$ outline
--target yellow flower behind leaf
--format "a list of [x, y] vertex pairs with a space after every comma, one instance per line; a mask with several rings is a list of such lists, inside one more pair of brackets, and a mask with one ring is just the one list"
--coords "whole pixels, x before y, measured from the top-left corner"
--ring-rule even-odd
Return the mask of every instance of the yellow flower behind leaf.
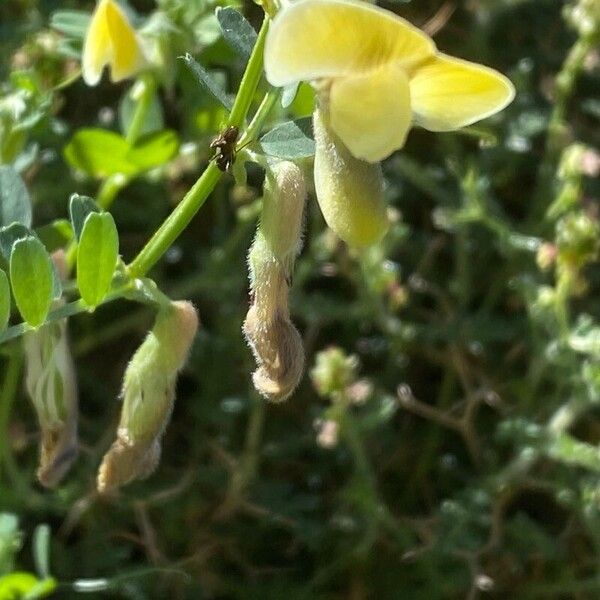
[[108, 66], [110, 70], [111, 81], [117, 82], [136, 75], [144, 66], [145, 58], [140, 42], [135, 31], [123, 11], [114, 0], [100, 0], [92, 17], [85, 39], [82, 63], [82, 73], [84, 81], [90, 86], [94, 86], [100, 81], [104, 67]]
[[274, 20], [266, 40], [265, 67], [267, 78], [272, 85], [283, 86], [299, 81], [312, 81], [318, 91], [321, 104], [328, 112], [328, 120], [333, 131], [356, 158], [370, 162], [379, 162], [404, 145], [410, 126], [415, 123], [433, 131], [450, 131], [469, 125], [501, 110], [511, 102], [514, 96], [514, 88], [508, 79], [496, 71], [478, 64], [450, 57], [438, 52], [433, 41], [424, 33], [393, 13], [365, 3], [348, 0], [300, 0], [284, 7]]

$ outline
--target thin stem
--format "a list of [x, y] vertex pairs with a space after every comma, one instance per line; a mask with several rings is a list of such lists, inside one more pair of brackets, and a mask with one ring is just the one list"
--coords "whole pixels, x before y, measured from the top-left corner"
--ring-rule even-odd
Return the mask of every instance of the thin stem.
[[131, 91], [132, 96], [136, 103], [136, 109], [129, 125], [126, 137], [127, 142], [131, 146], [135, 145], [139, 137], [151, 105], [156, 87], [156, 82], [152, 76], [146, 74], [138, 79]]
[[144, 276], [160, 259], [184, 230], [207, 199], [222, 176], [221, 172], [213, 161], [182, 200], [131, 263], [128, 267], [129, 274], [133, 278]]
[[[223, 174], [213, 161], [207, 168], [195, 184], [127, 268], [132, 278], [143, 277], [160, 259], [184, 230], [212, 192]], [[262, 74], [264, 43], [269, 24], [269, 19], [266, 15], [246, 69], [228, 121], [229, 126], [242, 127], [254, 96]]]
[[238, 148], [244, 146], [257, 138], [261, 131], [265, 120], [276, 103], [280, 96], [280, 89], [272, 89], [266, 93], [249, 125], [238, 143]]
[[[51, 311], [47, 316], [43, 326], [55, 321], [70, 317], [85, 312], [90, 312], [90, 308], [83, 300], [79, 299], [67, 304], [65, 304], [56, 309]], [[34, 331], [36, 329], [24, 321], [7, 329], [0, 334], [0, 344], [21, 336], [30, 331]], [[134, 287], [132, 282], [123, 287], [120, 287], [106, 296], [98, 306], [105, 304], [122, 297]]]
[[269, 26], [270, 21], [269, 17], [265, 14], [259, 34], [245, 71], [227, 123], [228, 126], [235, 126], [242, 128], [255, 94], [262, 75], [263, 65], [263, 54], [265, 41]]

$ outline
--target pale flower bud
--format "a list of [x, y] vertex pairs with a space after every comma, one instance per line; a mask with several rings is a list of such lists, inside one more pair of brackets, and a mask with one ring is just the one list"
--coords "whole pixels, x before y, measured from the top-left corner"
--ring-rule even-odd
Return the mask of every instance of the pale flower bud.
[[291, 162], [281, 162], [272, 167], [272, 172], [267, 174], [261, 220], [256, 237], [249, 254], [250, 282], [253, 301], [242, 328], [255, 357], [258, 367], [253, 376], [253, 383], [258, 392], [269, 400], [280, 401], [288, 397], [296, 387], [302, 375], [304, 363], [304, 354], [301, 337], [290, 319], [288, 304], [289, 283], [295, 258], [300, 248], [304, 206], [306, 194], [304, 179], [299, 168]]
[[316, 108], [313, 121], [315, 141], [314, 180], [317, 199], [326, 222], [331, 229], [344, 241], [354, 247], [361, 248], [372, 244], [383, 238], [389, 227], [384, 194], [384, 183], [380, 163], [370, 163], [354, 157], [330, 128], [324, 111]]
[[190, 302], [172, 302], [168, 307], [162, 308], [157, 316], [154, 326], [134, 355], [125, 372], [122, 391], [123, 405], [116, 440], [104, 458], [99, 470], [97, 484], [99, 492], [104, 492], [150, 475], [156, 467], [160, 457], [162, 436], [171, 416], [174, 402], [177, 374], [184, 366], [198, 327], [198, 315]]
[[[25, 386], [37, 415], [41, 432], [40, 453], [40, 461], [37, 476], [41, 484], [47, 487], [53, 487], [58, 484], [73, 464], [78, 454], [78, 397], [75, 371], [69, 345], [67, 331], [67, 321], [64, 319], [50, 323], [35, 331], [29, 332], [24, 336], [24, 350], [26, 369]], [[59, 274], [64, 278], [64, 254], [55, 253], [52, 258]], [[54, 306], [59, 306], [65, 302], [57, 301]]]

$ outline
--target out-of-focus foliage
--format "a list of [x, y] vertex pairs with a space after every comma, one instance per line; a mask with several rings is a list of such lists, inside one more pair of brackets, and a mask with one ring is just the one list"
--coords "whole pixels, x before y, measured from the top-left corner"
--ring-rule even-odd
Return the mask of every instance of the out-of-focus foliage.
[[[119, 302], [69, 320], [80, 387], [80, 458], [59, 489], [47, 492], [34, 483], [37, 458], [36, 421], [23, 391], [20, 343], [0, 347], [0, 598], [165, 598], [314, 599], [597, 598], [600, 594], [600, 290], [599, 245], [600, 99], [599, 8], [595, 0], [404, 0], [384, 5], [433, 33], [439, 47], [451, 54], [488, 64], [511, 76], [518, 98], [504, 113], [463, 132], [438, 135], [414, 129], [405, 148], [384, 163], [387, 201], [395, 223], [382, 243], [361, 254], [351, 252], [326, 230], [313, 197], [309, 203], [304, 249], [298, 260], [291, 290], [292, 317], [304, 339], [308, 372], [297, 392], [283, 405], [266, 405], [253, 391], [250, 375], [255, 366], [240, 329], [248, 308], [246, 259], [260, 208], [261, 171], [250, 166], [246, 185], [224, 178], [199, 214], [152, 274], [169, 296], [194, 300], [203, 323], [179, 385], [173, 419], [164, 438], [161, 466], [150, 479], [103, 498], [95, 490], [96, 469], [113, 438], [120, 406], [117, 400], [124, 367], [153, 320], [151, 311]], [[130, 83], [87, 88], [77, 77], [85, 15], [63, 11], [93, 9], [93, 3], [70, 0], [1, 0], [0, 9], [0, 164], [11, 164], [23, 177], [34, 207], [36, 233], [50, 251], [74, 236], [65, 220], [72, 192], [98, 197], [97, 179], [125, 169], [127, 178], [113, 182], [119, 193], [111, 210], [118, 227], [121, 255], [131, 259], [196, 179], [210, 157], [209, 144], [227, 115], [181, 60], [164, 63], [162, 91], [154, 94], [140, 154], [118, 154], [131, 121]], [[208, 0], [130, 0], [139, 16], [161, 8], [144, 27], [165, 59], [189, 52], [227, 94], [235, 93], [246, 58], [223, 40], [214, 8], [231, 3]], [[309, 87], [302, 86], [285, 119], [308, 116], [313, 108]], [[35, 320], [51, 302], [51, 274], [44, 299], [25, 297]], [[262, 14], [258, 5], [236, 4], [257, 28]], [[310, 140], [298, 133], [298, 158], [310, 154]], [[90, 305], [106, 291], [90, 290]], [[276, 131], [265, 140], [277, 147]]]

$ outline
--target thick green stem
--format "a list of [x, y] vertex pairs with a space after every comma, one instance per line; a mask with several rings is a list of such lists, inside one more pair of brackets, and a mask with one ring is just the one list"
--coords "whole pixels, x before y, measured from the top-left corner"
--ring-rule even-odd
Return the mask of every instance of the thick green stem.
[[[214, 189], [222, 174], [213, 161], [207, 168], [196, 183], [131, 263], [128, 268], [131, 277], [143, 277], [155, 265], [183, 231]], [[262, 73], [264, 43], [269, 24], [269, 18], [265, 16], [259, 35], [246, 69], [228, 121], [228, 126], [242, 127], [259, 83]]]

